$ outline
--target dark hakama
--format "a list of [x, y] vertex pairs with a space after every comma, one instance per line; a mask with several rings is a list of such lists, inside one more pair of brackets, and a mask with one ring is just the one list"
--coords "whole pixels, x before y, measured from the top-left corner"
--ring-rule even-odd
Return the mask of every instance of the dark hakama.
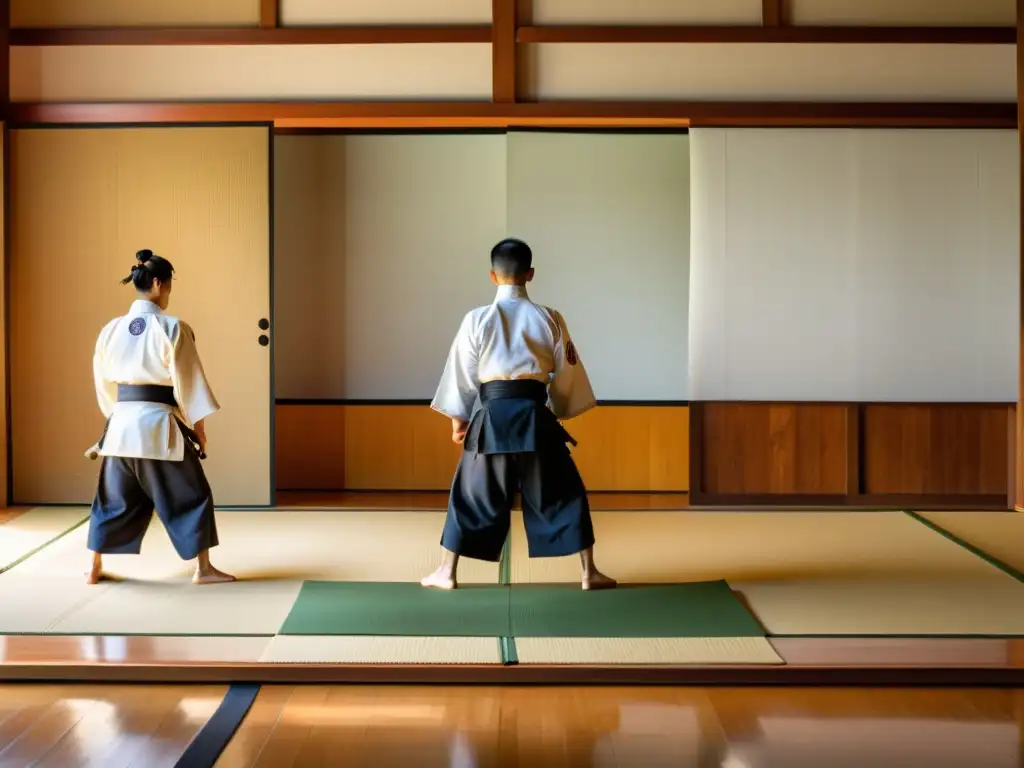
[[548, 408], [546, 387], [539, 381], [488, 382], [481, 387], [481, 406], [470, 422], [462, 455], [452, 486], [446, 522], [441, 542], [444, 548], [459, 555], [486, 561], [498, 561], [510, 527], [510, 517], [517, 490], [521, 495], [530, 557], [557, 557], [578, 553], [594, 545], [594, 532], [585, 487], [566, 444], [573, 441]]
[[[177, 553], [184, 560], [195, 559], [200, 552], [218, 545], [212, 491], [202, 468], [197, 438], [192, 430], [177, 422], [186, 440], [183, 461], [128, 458], [103, 456], [97, 493], [91, 508], [88, 549], [101, 554], [139, 554], [144, 536], [151, 521], [154, 510], [166, 529]], [[119, 388], [119, 401], [143, 400], [173, 404], [173, 391], [168, 387], [123, 387]], [[171, 402], [166, 402], [169, 389]]]

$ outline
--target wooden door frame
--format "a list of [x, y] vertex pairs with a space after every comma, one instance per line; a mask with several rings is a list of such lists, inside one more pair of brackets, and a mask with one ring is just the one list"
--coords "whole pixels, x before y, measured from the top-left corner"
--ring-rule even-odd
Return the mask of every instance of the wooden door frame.
[[[3, 405], [7, 421], [6, 444], [7, 483], [4, 490], [6, 507], [14, 503], [13, 400], [11, 390], [11, 326], [10, 322], [12, 295], [10, 278], [13, 249], [11, 203], [12, 194], [11, 135], [14, 131], [31, 130], [86, 130], [140, 128], [152, 129], [171, 128], [227, 128], [252, 127], [266, 129], [268, 145], [268, 206], [269, 332], [270, 341], [269, 348], [269, 474], [270, 488], [269, 501], [267, 505], [219, 506], [218, 509], [270, 509], [276, 506], [275, 394], [274, 355], [275, 316], [274, 311], [274, 271], [275, 259], [274, 236], [274, 126], [272, 122], [259, 121], [247, 122], [219, 122], [115, 123], [80, 124], [58, 123], [23, 123], [13, 124], [8, 120], [3, 127], [3, 228], [4, 234], [3, 265], [4, 370], [6, 382], [6, 401]], [[81, 506], [78, 504], [52, 504], [51, 506]]]

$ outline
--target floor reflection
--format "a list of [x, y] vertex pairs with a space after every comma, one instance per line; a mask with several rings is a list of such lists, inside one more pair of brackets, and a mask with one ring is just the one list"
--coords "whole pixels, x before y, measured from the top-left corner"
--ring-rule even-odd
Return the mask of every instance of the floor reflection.
[[[218, 768], [310, 766], [435, 766], [446, 768], [580, 766], [613, 767], [678, 766], [700, 768], [844, 768], [930, 767], [1012, 768], [1021, 765], [1021, 724], [1024, 720], [1024, 694], [1010, 690], [760, 689], [511, 687], [265, 686], [218, 764]], [[173, 765], [195, 734], [218, 707], [226, 687], [0, 685], [0, 766]]]

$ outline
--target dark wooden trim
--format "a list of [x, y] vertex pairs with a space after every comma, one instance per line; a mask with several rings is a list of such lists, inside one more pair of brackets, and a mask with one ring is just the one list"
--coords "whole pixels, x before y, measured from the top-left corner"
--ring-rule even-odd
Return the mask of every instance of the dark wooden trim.
[[1007, 455], [1008, 462], [1007, 473], [1007, 509], [1014, 509], [1016, 501], [1017, 465], [1017, 405], [1007, 405], [1007, 444], [1008, 448]]
[[281, 128], [437, 128], [526, 127], [645, 127], [658, 128], [700, 126], [795, 127], [844, 127], [1017, 128], [1016, 104], [1008, 103], [940, 103], [658, 102], [543, 102], [504, 104], [485, 102], [382, 102], [238, 101], [226, 102], [15, 103], [11, 108], [11, 121], [18, 125], [57, 124], [125, 124], [273, 122]]
[[517, 50], [516, 39], [517, 9], [516, 0], [492, 0], [492, 101], [496, 103], [514, 103], [517, 97]]
[[768, 26], [607, 26], [595, 25], [561, 26], [520, 26], [516, 38], [521, 44], [609, 44], [613, 43], [654, 44], [664, 43], [687, 44], [718, 44], [739, 43], [762, 44], [905, 44], [1013, 45], [1016, 41], [1016, 30], [1012, 27], [849, 27], [788, 26], [776, 24]]
[[267, 29], [277, 28], [279, 23], [279, 0], [260, 0], [260, 20], [259, 24], [260, 28]]
[[[1017, 352], [1019, 373], [1018, 404], [1015, 421], [1014, 460], [1015, 465], [1013, 491], [1015, 509], [1024, 511], [1024, 302], [1020, 308], [1019, 327], [1021, 334]], [[1017, 24], [1018, 44], [1016, 53], [1017, 59], [1017, 100], [1018, 104], [1017, 119], [1018, 137], [1020, 149], [1024, 152], [1024, 38], [1024, 0], [1017, 0]], [[1021, 236], [1020, 247], [1024, 250], [1024, 196], [1021, 196], [1020, 232]], [[1020, 154], [1019, 176], [1021, 188], [1024, 188], [1024, 154]], [[1020, 276], [1020, 295], [1024, 299], [1024, 268]], [[1019, 258], [1020, 263], [1024, 265], [1024, 258]]]
[[689, 410], [689, 489], [691, 506], [705, 503], [703, 450], [705, 437], [704, 404], [700, 402], [691, 402]]
[[[430, 406], [430, 399], [357, 399], [335, 398], [279, 398], [274, 401], [276, 406], [424, 406]], [[675, 407], [684, 408], [689, 406], [689, 402], [684, 400], [663, 401], [645, 400], [598, 400], [597, 405], [601, 407]]]
[[944, 407], [967, 408], [992, 408], [1001, 407], [1015, 409], [1018, 404], [1011, 402], [993, 401], [989, 402], [983, 401], [962, 402], [948, 401], [853, 401], [806, 400], [695, 400], [689, 402], [693, 404], [700, 403], [708, 405], [758, 405], [769, 406], [786, 405], [809, 406], [856, 406], [862, 409], [872, 407]]
[[[896, 510], [912, 509], [917, 510], [960, 510], [964, 509], [996, 511], [1007, 511], [1006, 498], [1003, 494], [860, 494], [854, 496], [840, 495], [784, 494], [695, 494], [692, 489], [693, 481], [691, 477], [691, 509], [718, 507], [801, 508], [862, 508]], [[694, 454], [699, 453], [697, 445], [690, 444], [691, 466]]]
[[379, 44], [472, 43], [485, 44], [491, 42], [491, 27], [484, 25], [446, 25], [442, 26], [406, 25], [377, 26], [315, 27], [207, 28], [92, 28], [68, 29], [27, 28], [11, 30], [11, 45], [26, 47], [49, 46], [130, 46], [227, 45], [366, 45]]
[[842, 666], [821, 667], [781, 666], [604, 667], [529, 665], [397, 665], [265, 664], [85, 664], [24, 664], [0, 666], [0, 682], [10, 682], [203, 683], [257, 682], [267, 684], [418, 684], [499, 685], [783, 685], [874, 686], [943, 686], [1024, 687], [1024, 669], [1009, 667], [976, 667]]
[[860, 497], [862, 480], [861, 475], [863, 443], [862, 438], [862, 409], [860, 404], [849, 404], [847, 408], [847, 467], [846, 471], [847, 491], [847, 497], [855, 498]]
[[783, 18], [783, 9], [784, 0], [762, 0], [762, 27], [779, 27], [784, 23]]
[[2, 255], [3, 285], [3, 306], [0, 315], [3, 319], [2, 333], [4, 341], [3, 359], [4, 365], [5, 397], [0, 405], [4, 410], [6, 417], [6, 432], [4, 436], [6, 452], [6, 482], [0, 490], [5, 507], [12, 505], [14, 500], [13, 410], [12, 406], [11, 347], [11, 270], [13, 248], [12, 235], [12, 181], [13, 177], [12, 160], [13, 154], [11, 144], [13, 136], [9, 124], [5, 124], [3, 131], [3, 167], [2, 171], [3, 197], [3, 251]]

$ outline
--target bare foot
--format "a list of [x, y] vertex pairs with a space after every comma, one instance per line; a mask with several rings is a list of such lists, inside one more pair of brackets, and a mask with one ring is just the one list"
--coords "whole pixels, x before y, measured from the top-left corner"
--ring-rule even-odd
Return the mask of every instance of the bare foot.
[[103, 581], [112, 580], [110, 576], [103, 571], [101, 566], [94, 565], [90, 570], [86, 572], [86, 583], [90, 585], [96, 585]]
[[583, 576], [582, 583], [582, 590], [587, 591], [613, 589], [617, 586], [616, 580], [603, 574], [595, 569], [589, 574]]
[[422, 587], [446, 590], [452, 590], [457, 588], [457, 581], [447, 568], [441, 567], [435, 572], [421, 580]]
[[232, 575], [224, 573], [211, 566], [203, 570], [197, 569], [193, 577], [193, 583], [199, 585], [234, 582], [237, 578]]

